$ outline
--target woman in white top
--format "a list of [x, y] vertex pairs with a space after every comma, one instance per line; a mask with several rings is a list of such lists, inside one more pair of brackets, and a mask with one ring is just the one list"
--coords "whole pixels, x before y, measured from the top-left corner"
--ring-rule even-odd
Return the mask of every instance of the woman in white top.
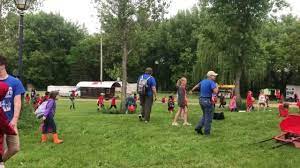
[[258, 107], [258, 111], [260, 111], [260, 108], [263, 106], [265, 112], [266, 108], [266, 97], [263, 92], [260, 92], [260, 94], [258, 100], [258, 105], [259, 103]]

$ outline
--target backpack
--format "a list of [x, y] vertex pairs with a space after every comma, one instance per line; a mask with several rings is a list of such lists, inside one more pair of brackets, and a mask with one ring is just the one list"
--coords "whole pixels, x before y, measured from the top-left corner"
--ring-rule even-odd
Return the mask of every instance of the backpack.
[[218, 120], [224, 120], [225, 118], [224, 113], [223, 112], [217, 113], [214, 112], [213, 115], [213, 119]]
[[146, 95], [146, 90], [148, 87], [147, 82], [151, 77], [150, 75], [148, 78], [144, 79], [144, 78], [142, 75], [138, 82], [138, 86], [137, 90], [139, 95], [144, 96]]
[[44, 112], [45, 112], [48, 101], [45, 101], [40, 105], [39, 106], [36, 110], [35, 113], [37, 119], [39, 119], [43, 117], [44, 116]]

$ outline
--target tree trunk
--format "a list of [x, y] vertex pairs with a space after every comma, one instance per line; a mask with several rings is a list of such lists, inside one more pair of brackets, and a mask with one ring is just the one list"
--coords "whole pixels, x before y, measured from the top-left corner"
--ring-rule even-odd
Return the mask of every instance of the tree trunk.
[[122, 85], [121, 102], [121, 112], [125, 113], [126, 109], [126, 103], [127, 87], [127, 60], [128, 56], [127, 39], [127, 35], [125, 31], [123, 34], [123, 50], [122, 67]]
[[240, 69], [238, 69], [235, 74], [235, 88], [234, 90], [235, 96], [238, 98], [236, 99], [237, 105], [240, 109], [241, 108], [242, 102], [241, 96], [240, 93], [240, 81], [242, 73], [242, 70]]

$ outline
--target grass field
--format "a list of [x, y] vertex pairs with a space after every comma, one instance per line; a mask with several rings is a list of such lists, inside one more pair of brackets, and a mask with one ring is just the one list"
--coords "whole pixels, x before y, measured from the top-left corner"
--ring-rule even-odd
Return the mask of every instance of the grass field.
[[251, 167], [255, 168], [274, 167], [298, 167], [300, 164], [300, 150], [296, 149], [291, 146], [286, 146], [273, 150], [269, 148], [277, 144], [273, 141], [258, 145], [251, 144], [279, 134], [278, 124], [280, 120], [277, 116], [277, 109], [268, 112], [236, 113], [225, 112], [225, 121], [213, 121], [212, 134], [210, 137], [199, 136], [194, 133], [194, 127], [202, 113], [197, 104], [189, 106], [189, 117], [193, 127], [185, 126], [181, 126], [177, 127], [171, 126], [172, 115], [166, 112], [166, 104], [156, 103], [151, 116], [151, 122], [147, 124], [138, 121], [137, 114], [127, 115], [120, 115], [104, 114], [97, 112], [96, 108], [95, 101], [77, 101], [77, 107], [76, 111], [70, 111], [68, 108], [70, 102], [67, 100], [59, 100], [57, 106], [56, 122], [58, 127], [59, 135], [64, 138], [64, 143], [60, 145], [55, 145], [50, 142], [43, 144], [40, 143], [40, 134], [37, 135], [38, 130], [38, 126], [33, 130], [21, 130], [21, 141], [22, 149], [16, 156], [6, 163], [6, 168], [79, 168], [83, 167], [94, 168], [98, 167], [111, 168], [138, 168], [143, 167], [148, 168], [182, 168], [207, 167], [211, 168], [220, 167], [224, 168], [237, 167]]

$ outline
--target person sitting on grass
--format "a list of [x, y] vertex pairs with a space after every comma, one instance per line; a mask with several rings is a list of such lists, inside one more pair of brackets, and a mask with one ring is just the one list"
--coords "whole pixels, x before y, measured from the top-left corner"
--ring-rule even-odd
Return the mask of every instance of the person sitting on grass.
[[[4, 152], [3, 145], [4, 140], [3, 138], [4, 134], [9, 135], [16, 135], [16, 133], [14, 129], [10, 124], [6, 116], [2, 107], [0, 105], [0, 168], [4, 168], [4, 162], [2, 157]], [[9, 89], [9, 87], [6, 83], [2, 82], [0, 82], [0, 101], [2, 101], [6, 95]]]
[[236, 111], [234, 112], [238, 112], [237, 107], [236, 98], [238, 97], [234, 96], [233, 96], [230, 101], [229, 106], [230, 111], [232, 112]]
[[266, 97], [263, 92], [261, 92], [258, 99], [258, 111], [260, 111], [260, 108], [263, 107], [265, 112], [266, 108]]
[[102, 92], [98, 98], [97, 103], [98, 109], [97, 107], [98, 111], [103, 108], [104, 108], [104, 97]]
[[173, 96], [171, 96], [173, 95], [169, 96], [168, 103], [168, 109], [169, 113], [173, 113], [174, 112], [175, 104]]
[[129, 110], [130, 111], [129, 109], [131, 109], [128, 107], [133, 106], [134, 108], [134, 110], [130, 112], [132, 112], [135, 111], [137, 107], [136, 100], [135, 102], [134, 96], [131, 95], [127, 97], [126, 100], [126, 105], [125, 103], [126, 107], [126, 112], [127, 114]]
[[280, 102], [278, 109], [279, 109], [279, 117], [287, 117], [289, 113], [289, 104], [288, 103], [284, 103]]
[[[47, 141], [47, 135], [48, 133], [52, 133], [53, 137], [53, 143], [58, 144], [62, 143], [63, 141], [58, 138], [57, 130], [56, 129], [56, 125], [54, 119], [55, 114], [56, 110], [56, 98], [58, 94], [58, 92], [54, 91], [52, 92], [50, 92], [49, 98], [46, 107], [43, 118], [43, 122], [44, 122], [42, 130], [42, 135], [41, 142], [43, 143]], [[49, 131], [50, 129], [51, 131], [51, 132]]]
[[192, 124], [188, 123], [188, 119], [187, 102], [187, 96], [186, 89], [187, 79], [184, 77], [182, 77], [182, 78], [178, 80], [177, 85], [179, 86], [178, 91], [178, 103], [179, 109], [175, 116], [175, 117], [172, 124], [174, 126], [178, 126], [177, 120], [180, 115], [183, 114], [184, 123], [182, 124], [185, 125], [189, 126]]
[[111, 105], [109, 109], [110, 111], [112, 108], [117, 109], [116, 102], [116, 97], [114, 95], [111, 100]]

